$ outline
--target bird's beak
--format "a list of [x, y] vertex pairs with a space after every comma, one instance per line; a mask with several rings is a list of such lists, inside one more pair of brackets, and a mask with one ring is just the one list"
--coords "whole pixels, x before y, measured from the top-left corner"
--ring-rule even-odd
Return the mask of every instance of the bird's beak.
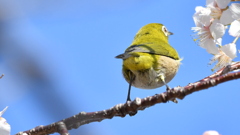
[[173, 35], [173, 33], [172, 32], [168, 32], [168, 35]]

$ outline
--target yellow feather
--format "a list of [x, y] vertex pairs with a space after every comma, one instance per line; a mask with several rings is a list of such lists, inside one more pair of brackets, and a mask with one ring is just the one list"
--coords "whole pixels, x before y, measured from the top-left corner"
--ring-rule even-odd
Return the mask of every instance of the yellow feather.
[[146, 53], [136, 52], [137, 53], [133, 53], [132, 56], [131, 56], [125, 60], [124, 59], [123, 64], [127, 69], [134, 70], [144, 70], [149, 69], [153, 66], [154, 60], [154, 59], [151, 54]]

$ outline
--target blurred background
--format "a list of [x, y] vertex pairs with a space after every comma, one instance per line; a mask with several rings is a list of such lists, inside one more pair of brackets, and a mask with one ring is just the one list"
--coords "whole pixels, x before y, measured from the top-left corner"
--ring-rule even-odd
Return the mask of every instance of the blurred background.
[[[192, 17], [196, 6], [205, 6], [205, 0], [195, 1], [190, 0], [182, 1], [164, 1], [154, 0], [150, 1], [138, 0], [123, 0], [119, 1], [105, 0], [70, 0], [0, 0], [0, 74], [6, 74], [0, 81], [0, 111], [6, 106], [10, 106], [3, 116], [11, 126], [11, 134], [30, 129], [40, 125], [46, 125], [74, 115], [82, 111], [89, 112], [98, 111], [109, 108], [117, 104], [125, 102], [127, 94], [128, 84], [122, 76], [121, 71], [122, 61], [114, 58], [128, 47], [137, 31], [146, 24], [155, 22], [164, 24], [174, 35], [170, 37], [169, 42], [179, 53], [183, 60], [179, 71], [175, 78], [168, 84], [172, 87], [183, 86], [201, 79], [213, 73], [208, 63], [212, 56], [194, 42], [191, 29], [194, 25]], [[216, 130], [223, 135], [239, 135], [240, 130], [239, 125], [240, 115], [239, 80], [235, 80], [220, 85], [188, 96], [177, 104], [171, 102], [164, 104], [159, 104], [138, 113], [135, 117], [117, 118], [91, 123], [69, 131], [73, 135], [116, 135], [145, 134], [156, 135], [160, 134], [167, 135], [200, 135], [207, 130]], [[132, 88], [131, 99], [138, 97], [142, 98], [166, 91], [164, 87], [153, 90], [143, 90], [136, 88]], [[232, 42], [234, 38], [226, 35], [223, 40], [223, 44]]]

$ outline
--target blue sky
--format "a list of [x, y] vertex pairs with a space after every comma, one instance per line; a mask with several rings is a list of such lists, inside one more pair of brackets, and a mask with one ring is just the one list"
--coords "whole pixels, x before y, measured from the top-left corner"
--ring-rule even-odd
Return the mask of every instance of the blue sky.
[[[0, 2], [2, 31], [0, 50], [0, 73], [6, 74], [0, 81], [0, 108], [9, 107], [4, 116], [12, 128], [11, 134], [30, 129], [39, 125], [46, 125], [71, 116], [82, 111], [89, 112], [98, 111], [109, 108], [117, 104], [125, 102], [127, 94], [128, 84], [122, 76], [121, 71], [122, 61], [113, 57], [123, 52], [131, 43], [136, 32], [143, 26], [149, 23], [162, 23], [174, 34], [169, 39], [170, 44], [175, 48], [183, 59], [179, 72], [169, 84], [172, 87], [183, 86], [201, 79], [213, 73], [208, 63], [212, 56], [194, 42], [191, 29], [194, 25], [192, 17], [196, 6], [205, 6], [205, 0], [195, 1], [190, 0], [182, 1], [164, 1], [154, 0], [150, 1], [136, 0], [123, 0], [119, 1], [103, 0], [90, 0], [86, 1], [76, 0], [69, 1], [65, 0], [4, 0]], [[234, 80], [209, 89], [194, 93], [175, 104], [171, 102], [164, 104], [159, 104], [138, 113], [135, 117], [127, 116], [123, 118], [116, 117], [110, 120], [91, 123], [69, 132], [73, 134], [100, 135], [114, 135], [147, 134], [156, 135], [160, 134], [167, 135], [200, 135], [207, 130], [216, 130], [223, 135], [238, 135], [240, 131], [239, 126], [240, 115], [239, 102], [239, 80]], [[142, 98], [166, 91], [164, 87], [152, 90], [143, 90], [136, 88], [132, 88], [131, 99], [138, 97]], [[226, 35], [223, 40], [223, 44], [232, 42], [234, 38]], [[239, 57], [234, 60], [239, 61]]]

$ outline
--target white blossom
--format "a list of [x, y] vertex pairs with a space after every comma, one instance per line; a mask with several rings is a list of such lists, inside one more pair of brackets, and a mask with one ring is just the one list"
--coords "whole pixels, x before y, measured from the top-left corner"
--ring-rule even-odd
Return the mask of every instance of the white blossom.
[[197, 27], [192, 27], [192, 30], [194, 30], [194, 32], [197, 32], [197, 36], [199, 36], [195, 39], [198, 40], [198, 45], [207, 50], [208, 53], [212, 54], [216, 54], [218, 51], [216, 44], [220, 45], [221, 47], [222, 36], [224, 35], [226, 27], [220, 23], [216, 20], [215, 22], [214, 20], [210, 26], [202, 26], [204, 25]]
[[208, 63], [211, 64], [217, 61], [217, 63], [213, 69], [211, 70], [219, 69], [224, 67], [232, 63], [232, 60], [237, 56], [236, 53], [237, 53], [236, 44], [234, 43], [230, 43], [226, 45], [225, 45], [218, 49], [218, 53], [214, 54], [214, 55], [210, 62]]
[[225, 34], [226, 27], [217, 20], [214, 20], [210, 27], [210, 31], [213, 38], [215, 40], [216, 44], [221, 45], [221, 42], [218, 41], [221, 41], [222, 36]]
[[223, 10], [223, 12], [220, 19], [220, 22], [225, 25], [231, 24], [234, 20], [239, 19], [240, 19], [240, 4], [238, 3], [232, 3], [228, 8], [227, 10]]
[[[214, 55], [209, 64], [216, 62], [216, 64], [213, 70], [221, 68], [227, 65], [232, 63], [232, 61], [237, 55], [236, 41], [240, 35], [240, 3], [234, 3], [230, 4], [231, 0], [206, 0], [206, 7], [197, 6], [195, 9], [195, 14], [193, 15], [193, 19], [195, 23], [196, 27], [192, 27], [192, 31], [196, 32], [197, 37], [193, 40], [198, 41], [198, 45], [203, 48], [209, 53]], [[224, 35], [228, 26], [229, 24], [230, 26], [229, 31], [229, 35], [236, 37], [234, 41], [231, 43], [222, 46], [222, 38]]]
[[193, 16], [194, 21], [196, 26], [199, 27], [205, 26], [205, 27], [210, 25], [212, 17], [210, 15], [211, 11], [210, 9], [199, 6], [198, 5], [195, 9], [196, 12]]

